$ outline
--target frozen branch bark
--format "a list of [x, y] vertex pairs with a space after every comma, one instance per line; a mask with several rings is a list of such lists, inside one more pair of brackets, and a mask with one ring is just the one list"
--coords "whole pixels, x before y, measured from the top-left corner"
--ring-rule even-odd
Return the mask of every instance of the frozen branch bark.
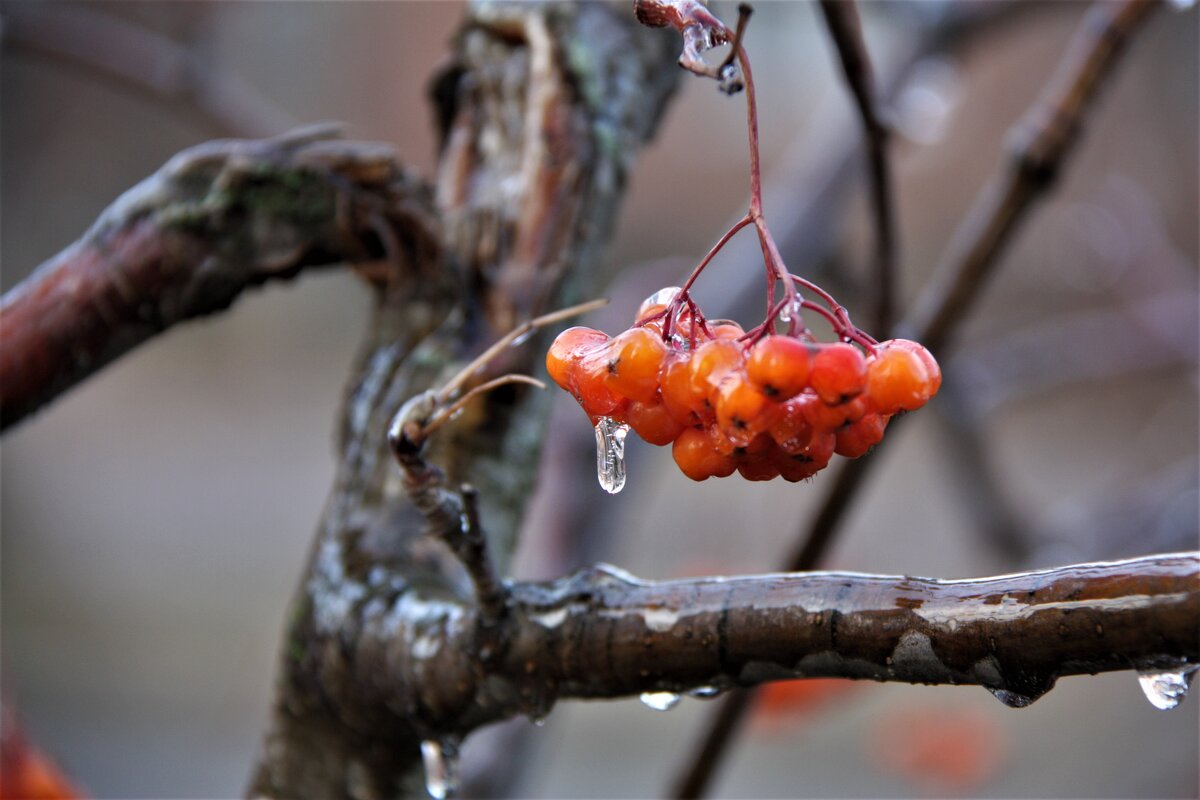
[[[436, 263], [438, 232], [429, 188], [401, 168], [389, 146], [337, 141], [335, 127], [301, 129], [284, 137], [257, 141], [226, 140], [210, 142], [184, 151], [112, 204], [79, 241], [40, 267], [0, 300], [0, 425], [8, 428], [132, 348], [180, 322], [227, 308], [243, 290], [276, 279], [290, 279], [305, 268], [344, 263], [357, 264], [380, 275], [413, 275], [413, 263]], [[380, 272], [381, 261], [392, 262]]]
[[[1014, 575], [955, 581], [830, 571], [646, 583], [612, 567], [593, 567], [551, 583], [514, 585], [507, 653], [488, 674], [472, 705], [485, 717], [515, 699], [508, 712], [531, 710], [525, 698], [532, 692], [540, 711], [555, 699], [623, 697], [649, 691], [684, 691], [701, 687], [749, 686], [770, 680], [804, 677], [838, 677], [927, 684], [976, 684], [990, 689], [1010, 705], [1025, 706], [1049, 690], [1058, 677], [1135, 668], [1150, 670], [1200, 663], [1200, 554], [1187, 553], [1070, 566]], [[445, 627], [447, 637], [433, 657], [442, 669], [471, 683], [471, 664], [459, 663], [472, 646], [458, 635], [470, 630], [468, 613], [460, 624]]]

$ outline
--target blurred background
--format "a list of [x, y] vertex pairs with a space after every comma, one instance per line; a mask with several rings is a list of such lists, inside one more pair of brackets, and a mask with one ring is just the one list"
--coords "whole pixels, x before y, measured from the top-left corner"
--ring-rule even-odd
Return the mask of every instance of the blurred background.
[[[240, 796], [267, 718], [279, 635], [333, 471], [333, 421], [370, 297], [351, 275], [332, 271], [247, 296], [222, 318], [186, 325], [137, 350], [6, 436], [0, 454], [0, 681], [29, 731], [89, 793], [103, 797]], [[1196, 548], [1198, 407], [1198, 11], [1166, 7], [1141, 31], [1100, 100], [1058, 189], [1020, 231], [952, 354], [939, 354], [947, 380], [941, 396], [873, 457], [882, 459], [836, 541], [829, 567], [949, 578]], [[454, 3], [6, 3], [0, 6], [0, 200], [3, 218], [0, 282], [6, 290], [77, 237], [114, 198], [183, 148], [213, 137], [271, 135], [303, 121], [344, 120], [352, 137], [393, 142], [409, 163], [430, 172], [436, 151], [424, 83], [446, 52], [462, 7]], [[1197, 797], [1199, 697], [1168, 713], [1150, 707], [1131, 672], [1065, 680], [1031, 708], [1014, 712], [980, 689], [825, 683], [774, 696], [752, 716], [715, 790], [738, 797]], [[1005, 134], [1042, 88], [1086, 8], [1083, 3], [957, 4], [929, 0], [862, 5], [865, 33], [898, 135], [893, 150], [905, 305], [916, 297], [972, 198], [1003, 162]], [[628, 488], [612, 498], [592, 478], [591, 430], [567, 396], [560, 396], [546, 455], [560, 479], [542, 485], [515, 568], [519, 577], [549, 577], [599, 558], [649, 578], [774, 570], [828, 487], [826, 474], [806, 484], [687, 481], [671, 464], [669, 451], [630, 443]], [[762, 2], [747, 33], [759, 88], [768, 213], [791, 269], [831, 288], [866, 326], [872, 245], [855, 117], [815, 5]], [[588, 324], [622, 329], [643, 297], [678, 280], [746, 206], [744, 105], [686, 74], [657, 139], [640, 157], [612, 246], [613, 305]], [[561, 704], [532, 738], [517, 795], [533, 797], [644, 797], [660, 795], [701, 727], [706, 703], [689, 699], [664, 715], [630, 702]], [[737, 239], [698, 284], [697, 296], [708, 314], [753, 322], [760, 305], [760, 268], [750, 239]], [[737, 17], [731, 3], [715, 4], [725, 20]]]

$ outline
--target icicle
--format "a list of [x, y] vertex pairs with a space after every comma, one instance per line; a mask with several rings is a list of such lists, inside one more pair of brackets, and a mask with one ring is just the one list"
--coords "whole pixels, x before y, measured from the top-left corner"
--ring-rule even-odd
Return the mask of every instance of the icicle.
[[1191, 682], [1200, 666], [1200, 665], [1184, 665], [1173, 669], [1163, 670], [1141, 670], [1138, 674], [1139, 683], [1146, 697], [1155, 708], [1162, 710], [1175, 709], [1185, 698]]
[[618, 423], [608, 417], [601, 417], [595, 427], [597, 451], [597, 474], [600, 485], [607, 493], [616, 494], [622, 490], [626, 481], [626, 466], [624, 454], [626, 437], [630, 426]]
[[668, 711], [676, 706], [680, 701], [680, 695], [673, 692], [648, 692], [640, 694], [640, 701], [648, 707], [654, 710], [663, 712]]
[[426, 740], [421, 743], [421, 751], [425, 775], [425, 784], [429, 796], [435, 800], [446, 800], [455, 796], [458, 789], [458, 746], [456, 741], [447, 739], [442, 741]]

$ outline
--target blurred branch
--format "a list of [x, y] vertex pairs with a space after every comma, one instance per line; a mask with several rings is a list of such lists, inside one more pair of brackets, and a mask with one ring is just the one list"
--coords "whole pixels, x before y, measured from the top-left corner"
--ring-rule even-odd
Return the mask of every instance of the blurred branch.
[[[1032, 203], [1049, 190], [1081, 132], [1085, 112], [1114, 67], [1128, 39], [1156, 6], [1155, 0], [1126, 0], [1118, 5], [1099, 1], [1088, 9], [1052, 79], [1011, 134], [1012, 155], [1006, 168], [987, 185], [959, 226], [918, 306], [897, 329], [903, 335], [920, 340], [936, 354], [946, 347], [996, 265], [998, 257]], [[880, 458], [877, 452], [874, 457], [851, 460], [840, 465], [819, 511], [807, 525], [787, 563], [791, 569], [810, 569], [820, 561], [871, 467]], [[677, 784], [676, 798], [702, 797], [751, 698], [736, 693], [722, 701], [726, 706], [715, 710], [695, 756]]]
[[1086, 112], [1115, 66], [1130, 37], [1159, 4], [1154, 0], [1125, 0], [1119, 3], [1098, 2], [1090, 7], [1051, 80], [1032, 107], [1009, 134], [1009, 165], [985, 187], [956, 231], [908, 325], [934, 353], [947, 345], [1027, 212], [1053, 186], [1080, 135]]
[[0, 424], [6, 429], [140, 343], [185, 320], [226, 309], [242, 291], [272, 279], [293, 278], [301, 269], [345, 262], [371, 267], [390, 259], [383, 271], [392, 281], [439, 249], [428, 189], [398, 165], [394, 152], [387, 146], [335, 140], [336, 129], [316, 126], [273, 139], [213, 141], [179, 153], [157, 172], [116, 200], [80, 240], [44, 264], [0, 300]]
[[259, 137], [276, 135], [297, 126], [295, 118], [240, 77], [199, 54], [196, 50], [157, 32], [122, 19], [93, 6], [56, 3], [15, 3], [4, 5], [3, 40], [16, 46], [17, 50], [37, 54], [80, 67], [93, 77], [101, 77], [160, 101], [184, 105], [198, 110], [219, 132], [240, 136]]
[[862, 33], [857, 7], [854, 0], [821, 0], [820, 6], [830, 34], [837, 48], [845, 76], [863, 125], [869, 164], [871, 199], [876, 231], [875, 275], [876, 279], [875, 316], [873, 330], [881, 332], [888, 331], [892, 327], [896, 292], [895, 221], [888, 154], [889, 130], [877, 114], [873, 71]]

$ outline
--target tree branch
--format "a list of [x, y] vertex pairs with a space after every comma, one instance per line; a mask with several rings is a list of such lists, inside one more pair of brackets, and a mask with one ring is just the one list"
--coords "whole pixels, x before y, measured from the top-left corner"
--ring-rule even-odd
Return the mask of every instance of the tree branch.
[[820, 6], [830, 34], [837, 48], [846, 79], [863, 125], [869, 164], [871, 203], [876, 232], [875, 271], [876, 284], [874, 330], [883, 336], [892, 327], [896, 292], [895, 223], [888, 152], [890, 130], [877, 115], [873, 71], [863, 37], [857, 7], [853, 0], [821, 0]]
[[766, 681], [807, 677], [838, 677], [893, 682], [984, 686], [1009, 706], [1024, 707], [1048, 691], [1059, 677], [1120, 670], [1189, 671], [1200, 662], [1200, 553], [1182, 553], [969, 580], [952, 581], [833, 572], [645, 582], [612, 567], [591, 567], [553, 582], [513, 584], [511, 609], [502, 629], [503, 655], [480, 667], [474, 611], [432, 602], [411, 589], [365, 634], [390, 667], [381, 681], [380, 664], [371, 659], [356, 677], [377, 692], [376, 702], [406, 707], [434, 731], [457, 738], [482, 725], [519, 713], [542, 715], [560, 698], [617, 698], [648, 692], [753, 686]]
[[[394, 152], [388, 146], [335, 140], [335, 129], [327, 126], [299, 130], [283, 137], [257, 141], [224, 140], [207, 143], [178, 154], [160, 170], [117, 199], [79, 241], [44, 264], [0, 299], [0, 425], [8, 428], [130, 349], [180, 322], [225, 309], [244, 290], [272, 279], [289, 279], [305, 268], [348, 262], [375, 269], [380, 280], [416, 279], [412, 267], [437, 263], [439, 244], [428, 188], [398, 165]], [[391, 262], [380, 272], [382, 259]]]

